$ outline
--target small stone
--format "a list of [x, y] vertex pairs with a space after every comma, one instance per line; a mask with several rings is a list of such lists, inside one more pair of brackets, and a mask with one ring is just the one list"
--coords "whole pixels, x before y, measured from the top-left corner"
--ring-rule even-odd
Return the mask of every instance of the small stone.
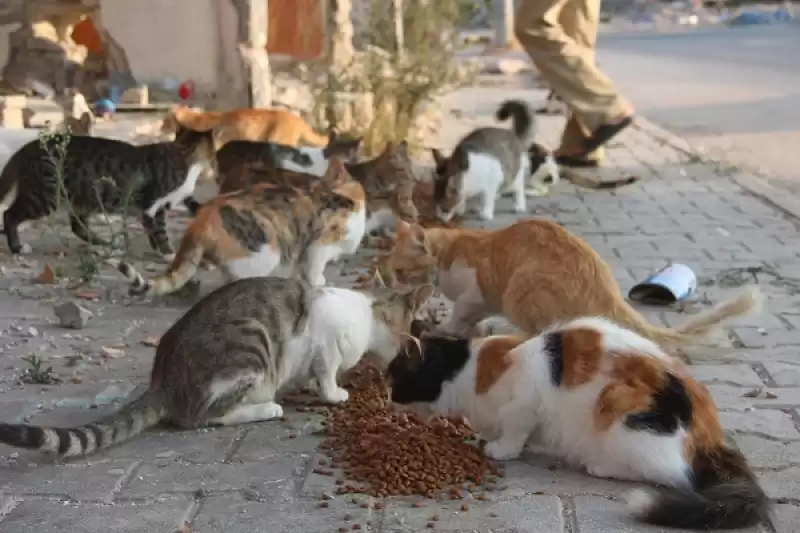
[[160, 339], [157, 337], [148, 337], [140, 341], [142, 345], [152, 347], [157, 347]]
[[89, 319], [93, 316], [92, 312], [72, 301], [59, 304], [54, 310], [56, 316], [59, 320], [60, 326], [65, 328], [80, 329], [85, 327]]
[[159, 453], [154, 457], [159, 458], [167, 458], [171, 457], [175, 455], [175, 452], [173, 451], [168, 451], [166, 452]]
[[125, 470], [123, 469], [112, 469], [108, 471], [108, 474], [113, 475], [121, 475], [125, 474]]
[[102, 354], [106, 357], [115, 358], [124, 355], [124, 351], [120, 349], [112, 347], [105, 346], [101, 347]]
[[33, 338], [38, 336], [39, 334], [38, 330], [34, 327], [29, 327], [23, 332], [23, 336], [26, 337]]

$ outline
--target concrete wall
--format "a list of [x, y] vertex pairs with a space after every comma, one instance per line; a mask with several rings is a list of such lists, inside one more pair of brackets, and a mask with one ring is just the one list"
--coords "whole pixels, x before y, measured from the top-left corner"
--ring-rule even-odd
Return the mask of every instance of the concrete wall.
[[148, 82], [174, 76], [181, 80], [193, 79], [199, 90], [215, 90], [218, 84], [218, 48], [220, 41], [214, 2], [222, 2], [227, 0], [101, 0], [101, 23], [120, 44], [126, 52], [133, 73], [137, 80]]

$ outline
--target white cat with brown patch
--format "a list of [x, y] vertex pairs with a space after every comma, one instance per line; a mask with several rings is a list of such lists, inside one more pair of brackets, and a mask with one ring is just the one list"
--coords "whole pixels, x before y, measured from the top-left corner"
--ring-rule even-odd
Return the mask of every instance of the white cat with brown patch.
[[630, 494], [629, 507], [645, 522], [670, 527], [706, 529], [729, 529], [756, 525], [769, 516], [769, 501], [740, 451], [727, 445], [716, 408], [706, 388], [692, 378], [685, 366], [648, 339], [603, 319], [581, 318], [547, 330], [532, 339], [513, 336], [472, 338], [427, 334], [413, 341], [389, 364], [388, 379], [391, 401], [426, 415], [463, 416], [486, 441], [485, 455], [496, 460], [516, 459], [535, 431], [546, 448], [598, 477], [655, 483], [668, 488], [656, 494], [640, 491]]

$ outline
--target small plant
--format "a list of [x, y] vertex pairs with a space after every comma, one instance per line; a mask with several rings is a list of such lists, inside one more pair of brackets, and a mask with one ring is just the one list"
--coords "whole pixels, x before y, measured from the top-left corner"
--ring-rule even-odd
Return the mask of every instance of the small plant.
[[[111, 238], [104, 244], [87, 243], [79, 248], [77, 275], [81, 284], [90, 284], [100, 271], [100, 265], [121, 250], [127, 254], [129, 247], [129, 238], [126, 223], [127, 208], [134, 203], [133, 188], [118, 195], [116, 190], [119, 186], [112, 177], [102, 176], [93, 183], [93, 190]], [[69, 246], [60, 229], [64, 227], [64, 223], [58, 223], [56, 218], [61, 207], [66, 204], [69, 215], [74, 215], [65, 182], [67, 154], [72, 133], [69, 125], [65, 125], [61, 131], [43, 130], [39, 135], [39, 142], [45, 154], [45, 161], [50, 167], [56, 187], [54, 213], [49, 225], [65, 246]], [[123, 213], [119, 227], [115, 227], [105, 207], [103, 198], [110, 196], [118, 196], [122, 198], [121, 212]], [[86, 224], [81, 223], [88, 234], [89, 230]]]
[[45, 367], [46, 362], [35, 354], [31, 354], [21, 359], [26, 362], [28, 366], [20, 377], [20, 382], [31, 384], [56, 384], [62, 381], [59, 377], [55, 375], [51, 366]]
[[[328, 58], [310, 69], [308, 81], [315, 96], [315, 108], [311, 115], [323, 129], [333, 128], [341, 133], [363, 137], [363, 147], [367, 155], [379, 153], [388, 142], [408, 141], [412, 148], [419, 148], [419, 140], [412, 137], [417, 120], [425, 107], [446, 91], [468, 83], [469, 75], [457, 62], [458, 38], [456, 29], [464, 14], [464, 0], [404, 0], [399, 10], [388, 9], [385, 0], [371, 0], [364, 9], [369, 13], [355, 33], [359, 48], [350, 64], [334, 66], [332, 60]], [[339, 124], [335, 107], [342, 105], [342, 95], [348, 93], [355, 97], [368, 96], [363, 105], [370, 108], [371, 119], [362, 121], [354, 110], [351, 123]]]

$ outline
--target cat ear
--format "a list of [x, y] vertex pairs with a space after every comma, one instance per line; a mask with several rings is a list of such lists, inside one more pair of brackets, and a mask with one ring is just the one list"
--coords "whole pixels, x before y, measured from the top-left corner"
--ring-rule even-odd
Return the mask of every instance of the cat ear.
[[444, 166], [447, 162], [447, 157], [442, 154], [439, 150], [434, 148], [431, 151], [433, 157], [437, 168]]
[[410, 359], [422, 359], [424, 351], [420, 339], [412, 335], [400, 333], [400, 336], [403, 340], [403, 351]]
[[90, 113], [84, 112], [79, 119], [79, 123], [81, 128], [81, 132], [89, 133], [91, 128], [92, 122], [92, 117]]
[[409, 295], [409, 302], [414, 310], [422, 308], [435, 291], [435, 287], [430, 284], [424, 284], [415, 288]]
[[346, 182], [349, 176], [341, 158], [335, 155], [332, 155], [329, 160], [328, 167], [322, 179], [332, 188], [337, 188]]
[[395, 231], [397, 235], [401, 235], [409, 234], [411, 231], [412, 225], [406, 222], [401, 219], [397, 219]]
[[365, 288], [372, 289], [386, 288], [387, 286], [381, 274], [379, 269], [376, 268], [374, 273], [370, 280], [365, 283]]

